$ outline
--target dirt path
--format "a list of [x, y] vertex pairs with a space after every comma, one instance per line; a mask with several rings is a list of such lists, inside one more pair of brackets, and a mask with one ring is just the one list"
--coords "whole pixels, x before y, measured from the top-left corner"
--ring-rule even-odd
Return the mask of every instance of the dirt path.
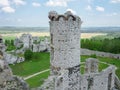
[[46, 70], [41, 71], [32, 75], [25, 77], [24, 80], [26, 80], [33, 77], [43, 73], [49, 71], [50, 71], [50, 69], [46, 69]]

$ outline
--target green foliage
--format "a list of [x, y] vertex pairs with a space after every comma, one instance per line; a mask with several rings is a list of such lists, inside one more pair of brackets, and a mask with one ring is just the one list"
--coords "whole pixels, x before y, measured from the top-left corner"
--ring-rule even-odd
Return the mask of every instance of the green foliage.
[[48, 77], [50, 72], [48, 71], [46, 72], [45, 72], [36, 76], [31, 78], [25, 81], [30, 85], [31, 89], [32, 88], [38, 87], [43, 84], [44, 80], [48, 78], [46, 77]]
[[15, 46], [14, 45], [14, 40], [12, 38], [11, 43], [11, 45]]
[[49, 68], [50, 66], [50, 54], [46, 52], [47, 53], [43, 52], [41, 52], [37, 54], [38, 56], [38, 58], [37, 59], [33, 58], [31, 58], [30, 62], [29, 60], [25, 60], [24, 62], [13, 65], [10, 65], [10, 66], [12, 69], [14, 75], [23, 76], [23, 77], [34, 74], [35, 73], [42, 71]]
[[[17, 37], [14, 36], [3, 36], [3, 40], [13, 40]], [[7, 33], [6, 32], [6, 34], [7, 34]]]
[[[32, 52], [32, 51], [28, 49], [28, 50], [25, 51], [24, 56], [25, 60], [30, 61], [34, 59], [34, 61], [39, 61], [39, 60], [42, 56], [40, 58], [39, 54], [40, 56], [40, 52]], [[44, 56], [43, 55], [43, 57], [44, 57]]]
[[104, 69], [106, 69], [109, 65], [101, 63], [99, 63], [99, 72], [103, 70]]
[[16, 47], [14, 46], [8, 46], [6, 50], [7, 51], [11, 51], [16, 49]]
[[81, 42], [81, 46], [82, 48], [86, 48], [92, 50], [101, 51], [113, 53], [120, 53], [120, 38], [116, 38], [112, 39], [107, 39], [101, 40], [87, 39], [82, 39]]
[[[117, 67], [116, 74], [119, 78], [120, 80], [120, 60], [118, 59], [109, 58], [105, 57], [97, 57], [97, 58], [99, 61], [108, 63], [112, 65], [115, 65]], [[101, 63], [100, 63], [99, 67], [99, 71], [100, 71], [106, 68], [108, 65]], [[86, 59], [90, 57], [91, 56], [81, 56], [81, 62], [85, 62]]]
[[25, 60], [29, 61], [30, 60], [32, 59], [33, 53], [32, 51], [28, 49], [28, 50], [25, 51], [24, 56]]
[[[13, 69], [12, 70], [14, 75], [16, 75], [24, 77], [31, 75], [44, 70], [49, 69], [50, 65], [50, 53], [44, 52], [42, 52], [35, 55], [38, 55], [37, 59], [33, 58], [32, 57], [31, 61], [26, 61], [18, 64], [12, 65], [9, 66]], [[45, 73], [40, 74], [27, 80], [26, 80], [30, 85], [30, 87], [36, 87], [40, 86], [43, 82], [43, 79], [47, 78], [49, 74], [49, 72], [45, 72]], [[104, 62], [112, 64], [116, 66], [117, 68], [116, 73], [119, 78], [120, 78], [120, 60], [116, 59], [101, 57], [97, 57], [98, 60]], [[99, 66], [99, 71], [101, 71], [107, 67], [109, 66], [106, 64], [100, 63]], [[81, 56], [81, 62], [85, 62], [86, 59], [90, 57], [91, 56]], [[81, 71], [82, 75], [84, 72], [84, 64], [82, 64]]]
[[40, 40], [45, 40], [46, 37], [49, 41], [50, 37], [51, 36], [40, 36], [40, 38], [39, 36]]
[[97, 58], [96, 54], [93, 54], [89, 57], [96, 58]]
[[16, 48], [14, 45], [14, 40], [13, 39], [9, 40], [10, 39], [7, 40], [6, 38], [5, 43], [5, 44], [7, 47], [6, 51], [9, 51], [17, 49]]

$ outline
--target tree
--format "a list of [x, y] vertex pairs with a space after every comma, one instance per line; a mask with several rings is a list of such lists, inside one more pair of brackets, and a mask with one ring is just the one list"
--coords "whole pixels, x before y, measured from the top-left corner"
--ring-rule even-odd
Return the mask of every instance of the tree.
[[32, 51], [28, 49], [28, 50], [25, 51], [24, 56], [25, 60], [29, 60], [28, 61], [32, 59], [33, 53]]
[[15, 46], [14, 45], [14, 40], [11, 40], [11, 45]]

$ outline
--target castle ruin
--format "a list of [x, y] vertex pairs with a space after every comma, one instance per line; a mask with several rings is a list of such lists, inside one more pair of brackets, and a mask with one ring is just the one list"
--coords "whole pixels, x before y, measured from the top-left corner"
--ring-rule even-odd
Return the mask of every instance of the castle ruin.
[[80, 29], [82, 22], [80, 18], [78, 16], [74, 15], [70, 12], [69, 11], [62, 15], [57, 14], [57, 12], [53, 11], [52, 11], [49, 13], [50, 25], [51, 45], [50, 43], [51, 51], [51, 60], [50, 58], [51, 68], [50, 75], [43, 85], [41, 86], [40, 90], [115, 90], [114, 87], [115, 72], [115, 68], [114, 66], [110, 66], [100, 72], [99, 73], [98, 66], [98, 60], [93, 58], [90, 58], [86, 60], [85, 65], [85, 73], [83, 74], [80, 73], [80, 50]]

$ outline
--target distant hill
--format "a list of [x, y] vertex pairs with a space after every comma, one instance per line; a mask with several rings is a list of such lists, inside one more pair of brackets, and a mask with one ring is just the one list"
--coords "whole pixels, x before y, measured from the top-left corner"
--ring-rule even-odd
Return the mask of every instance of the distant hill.
[[87, 27], [85, 28], [81, 28], [81, 31], [84, 33], [98, 33], [96, 32], [101, 33], [109, 33], [116, 32], [120, 32], [120, 27]]
[[[5, 31], [3, 32], [7, 31], [11, 32], [9, 31], [16, 32], [30, 32], [28, 31], [37, 32], [49, 32], [49, 27], [0, 27], [0, 31]], [[82, 27], [81, 30], [82, 33], [109, 33], [116, 32], [120, 32], [120, 27]]]
[[30, 32], [28, 31], [37, 32], [49, 32], [49, 28], [47, 27], [0, 27], [0, 31], [9, 31], [22, 32]]

